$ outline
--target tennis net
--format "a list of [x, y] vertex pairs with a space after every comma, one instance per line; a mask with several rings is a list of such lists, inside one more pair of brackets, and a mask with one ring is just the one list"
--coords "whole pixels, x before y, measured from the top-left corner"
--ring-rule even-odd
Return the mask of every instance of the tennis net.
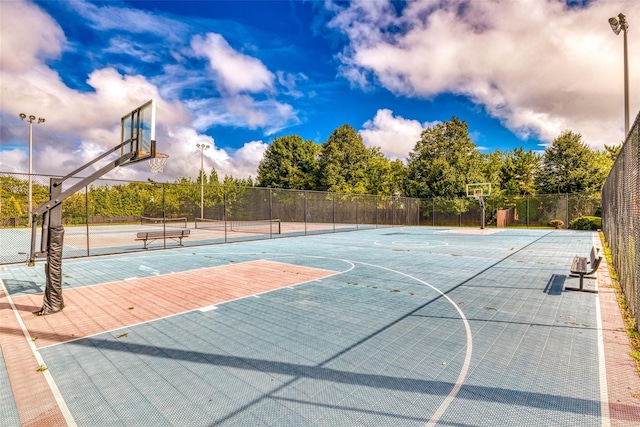
[[141, 216], [140, 221], [141, 225], [163, 225], [163, 223], [166, 227], [183, 228], [187, 228], [187, 218], [185, 217], [172, 218], [162, 217], [159, 218], [155, 217], [147, 217]]
[[265, 220], [261, 220], [241, 221], [237, 220], [231, 221], [220, 220], [201, 218], [195, 218], [195, 228], [200, 229], [206, 229], [216, 231], [227, 231], [243, 233], [262, 234], [281, 234], [281, 219]]

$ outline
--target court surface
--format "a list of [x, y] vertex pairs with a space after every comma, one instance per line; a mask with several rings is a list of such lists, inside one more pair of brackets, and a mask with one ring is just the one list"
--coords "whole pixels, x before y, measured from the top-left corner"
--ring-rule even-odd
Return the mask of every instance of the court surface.
[[596, 233], [559, 230], [399, 227], [361, 231], [63, 260], [65, 311], [42, 318], [30, 314], [41, 306], [45, 280], [43, 263], [31, 268], [21, 265], [2, 266], [0, 384], [0, 425], [166, 426], [640, 426], [640, 387], [604, 263], [597, 279], [585, 279], [585, 286], [600, 293], [567, 291], [579, 282], [568, 273], [574, 255], [588, 255], [592, 245], [601, 246]]

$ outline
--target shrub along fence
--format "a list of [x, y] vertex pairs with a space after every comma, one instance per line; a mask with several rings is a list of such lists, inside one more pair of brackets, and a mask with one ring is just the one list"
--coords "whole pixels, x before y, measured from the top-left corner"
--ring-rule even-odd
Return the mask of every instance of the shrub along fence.
[[[67, 258], [120, 253], [143, 250], [147, 242], [149, 249], [171, 248], [181, 245], [191, 246], [359, 230], [369, 228], [404, 226], [480, 226], [480, 205], [475, 199], [417, 199], [401, 197], [342, 194], [325, 192], [214, 185], [195, 183], [165, 183], [98, 180], [62, 203], [62, 213], [65, 230], [63, 256]], [[600, 216], [600, 194], [556, 194], [550, 195], [500, 197], [494, 196], [485, 199], [487, 226], [548, 227], [552, 220], [560, 220], [565, 228], [573, 219], [587, 215]], [[31, 230], [28, 224], [28, 174], [0, 173], [0, 238], [0, 264], [25, 262], [29, 254]], [[50, 176], [32, 175], [33, 207], [37, 207], [48, 200]], [[136, 241], [137, 232], [162, 230], [164, 238], [151, 242]], [[181, 242], [167, 236], [167, 231], [185, 227], [191, 231]]]

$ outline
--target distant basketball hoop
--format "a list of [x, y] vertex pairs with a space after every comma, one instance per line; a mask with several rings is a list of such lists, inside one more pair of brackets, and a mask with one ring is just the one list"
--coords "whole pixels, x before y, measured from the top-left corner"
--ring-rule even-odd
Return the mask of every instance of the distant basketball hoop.
[[483, 229], [485, 228], [485, 206], [484, 197], [489, 197], [491, 194], [491, 183], [471, 183], [466, 185], [466, 189], [467, 197], [471, 198], [472, 197], [476, 199], [479, 203], [481, 210], [481, 224], [480, 228]]
[[149, 158], [148, 161], [152, 173], [161, 173], [163, 170], [163, 168], [167, 161], [169, 157], [169, 155], [165, 153], [160, 152], [156, 152], [155, 157], [153, 158]]

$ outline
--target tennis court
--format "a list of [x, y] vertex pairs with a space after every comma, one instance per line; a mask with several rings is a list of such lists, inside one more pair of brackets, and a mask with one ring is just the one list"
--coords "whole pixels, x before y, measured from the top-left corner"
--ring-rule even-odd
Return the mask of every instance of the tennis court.
[[568, 275], [573, 256], [587, 255], [593, 245], [600, 246], [596, 233], [541, 229], [478, 229], [430, 227], [396, 227], [347, 233], [312, 235], [64, 260], [63, 267], [65, 311], [49, 316], [33, 317], [41, 303], [45, 280], [42, 262], [35, 268], [12, 264], [2, 269], [0, 395], [3, 425], [304, 426], [632, 426], [640, 425], [640, 382], [626, 350], [613, 290], [607, 287], [606, 263], [599, 268], [598, 279], [585, 279], [585, 286], [599, 293], [566, 291], [566, 287], [577, 287], [578, 279]]

